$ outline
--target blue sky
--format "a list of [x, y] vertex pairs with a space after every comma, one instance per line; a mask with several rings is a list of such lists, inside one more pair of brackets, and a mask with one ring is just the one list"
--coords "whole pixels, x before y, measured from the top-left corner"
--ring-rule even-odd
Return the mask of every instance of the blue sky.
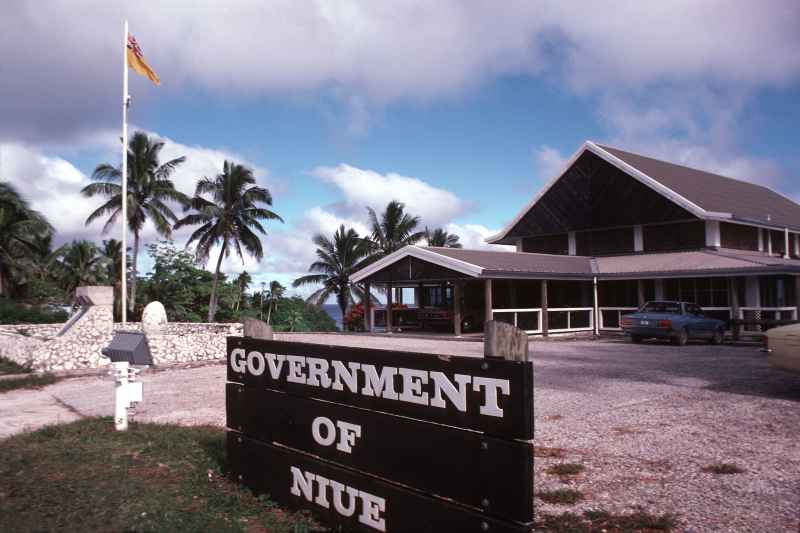
[[[506, 5], [441, 1], [384, 4], [364, 2], [199, 2], [189, 12], [181, 2], [167, 2], [146, 14], [119, 2], [53, 2], [48, 18], [62, 20], [58, 36], [30, 3], [12, 1], [1, 22], [4, 83], [0, 85], [0, 178], [10, 181], [55, 222], [61, 240], [80, 238], [100, 239], [100, 225], [85, 228], [82, 221], [97, 202], [77, 196], [97, 162], [118, 162], [122, 19], [127, 16], [148, 60], [164, 82], [159, 88], [132, 73], [132, 125], [165, 139], [165, 156], [187, 155], [189, 160], [175, 180], [187, 194], [197, 176], [213, 174], [227, 157], [254, 167], [260, 182], [273, 192], [275, 209], [287, 223], [273, 226], [264, 242], [268, 257], [259, 264], [248, 258], [245, 266], [259, 281], [277, 278], [286, 283], [303, 272], [313, 255], [312, 234], [331, 233], [340, 222], [364, 230], [367, 204], [377, 209], [395, 197], [427, 222], [459, 234], [468, 246], [484, 246], [482, 239], [503, 227], [586, 138], [770, 186], [794, 198], [800, 198], [800, 154], [796, 148], [800, 118], [800, 8], [795, 2], [675, 1], [658, 4], [611, 2], [582, 6], [550, 0]], [[233, 258], [223, 263], [227, 272], [240, 272], [243, 263]], [[150, 227], [144, 239], [156, 238]]]

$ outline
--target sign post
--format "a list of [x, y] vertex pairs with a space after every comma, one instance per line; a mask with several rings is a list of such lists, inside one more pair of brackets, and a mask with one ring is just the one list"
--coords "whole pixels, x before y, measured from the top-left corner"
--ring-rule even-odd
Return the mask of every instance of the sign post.
[[443, 356], [229, 337], [226, 396], [228, 461], [233, 474], [245, 485], [286, 506], [310, 510], [325, 523], [349, 531], [474, 531], [517, 532], [530, 531], [533, 520], [533, 369], [531, 362]]

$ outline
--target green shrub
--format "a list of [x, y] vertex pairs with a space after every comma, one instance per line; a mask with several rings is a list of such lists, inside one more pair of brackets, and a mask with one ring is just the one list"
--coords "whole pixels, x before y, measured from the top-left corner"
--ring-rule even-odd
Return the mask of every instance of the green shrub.
[[55, 323], [65, 322], [68, 317], [67, 312], [60, 310], [55, 310], [42, 306], [24, 306], [7, 299], [0, 299], [0, 324], [32, 324]]

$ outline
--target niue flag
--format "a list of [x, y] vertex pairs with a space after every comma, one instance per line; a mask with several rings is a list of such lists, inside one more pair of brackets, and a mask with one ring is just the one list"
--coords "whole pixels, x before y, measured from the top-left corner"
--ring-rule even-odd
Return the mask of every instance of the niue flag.
[[127, 60], [130, 67], [139, 74], [148, 78], [157, 85], [160, 85], [160, 80], [158, 76], [146, 62], [143, 56], [142, 51], [134, 37], [130, 34], [128, 34], [127, 45]]

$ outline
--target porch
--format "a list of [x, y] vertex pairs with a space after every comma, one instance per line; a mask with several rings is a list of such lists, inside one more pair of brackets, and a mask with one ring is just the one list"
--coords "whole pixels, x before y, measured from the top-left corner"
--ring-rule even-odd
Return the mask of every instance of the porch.
[[[784, 273], [711, 275], [705, 272], [695, 275], [664, 268], [659, 272], [643, 273], [638, 277], [599, 273], [597, 266], [584, 267], [588, 258], [504, 252], [469, 251], [449, 252], [441, 262], [442, 250], [438, 248], [429, 262], [427, 249], [418, 249], [397, 260], [373, 268], [361, 277], [365, 287], [385, 295], [386, 304], [368, 305], [364, 320], [364, 331], [403, 332], [428, 332], [459, 337], [480, 334], [486, 321], [497, 320], [512, 324], [532, 335], [546, 336], [561, 333], [619, 331], [622, 316], [635, 311], [647, 301], [660, 299], [696, 302], [708, 315], [725, 321], [730, 326], [734, 320], [797, 320], [800, 291], [800, 275]], [[737, 326], [735, 333], [762, 333], [760, 326]], [[630, 256], [628, 263], [641, 262], [641, 256]]]

